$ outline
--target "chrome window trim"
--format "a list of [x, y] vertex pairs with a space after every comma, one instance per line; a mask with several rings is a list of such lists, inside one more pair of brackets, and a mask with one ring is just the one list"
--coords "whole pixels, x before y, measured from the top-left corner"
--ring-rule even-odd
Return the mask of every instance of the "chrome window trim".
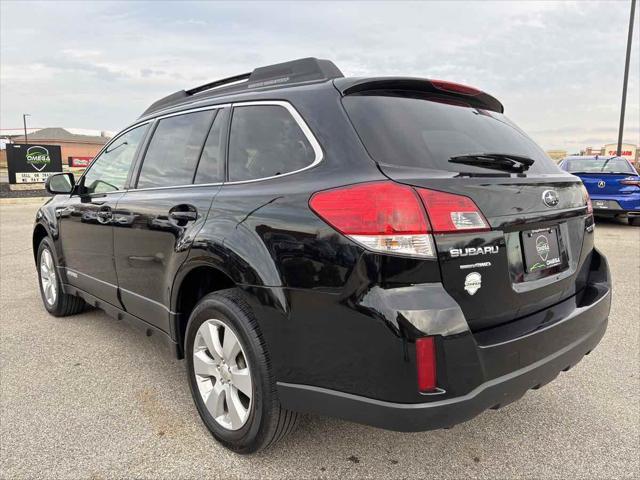
[[296, 122], [311, 145], [316, 157], [313, 162], [304, 168], [278, 175], [248, 180], [195, 184], [189, 184], [133, 189], [122, 190], [118, 192], [125, 192], [162, 190], [180, 188], [187, 188], [242, 184], [251, 183], [283, 177], [298, 173], [312, 168], [318, 165], [324, 158], [324, 154], [322, 148], [303, 118], [295, 108], [288, 101], [274, 100], [264, 100], [260, 101], [254, 101], [238, 102], [206, 106], [165, 114], [135, 125], [127, 130], [146, 123], [160, 120], [164, 118], [200, 111], [231, 107], [231, 108], [248, 106], [275, 105], [285, 108]]
[[158, 190], [163, 190], [181, 188], [205, 187], [225, 185], [225, 182], [217, 182], [219, 183], [187, 184], [178, 185], [155, 187], [150, 187], [138, 189], [129, 189], [124, 192], [151, 191]]
[[169, 113], [155, 117], [151, 120], [156, 121], [175, 116], [197, 112], [201, 111], [221, 109], [232, 106], [229, 102], [225, 104], [219, 104], [193, 108], [187, 110], [183, 110]]
[[[199, 107], [197, 105], [205, 104], [211, 101], [213, 99], [199, 99], [199, 100], [186, 103], [185, 104], [172, 106], [153, 112], [147, 116], [141, 117], [141, 121], [152, 121], [166, 115], [180, 114], [199, 109], [218, 108], [222, 108], [230, 106], [232, 102], [227, 102], [222, 104], [206, 105]], [[185, 106], [190, 106], [188, 110], [178, 110], [181, 108], [187, 107]], [[167, 113], [161, 113], [163, 112], [169, 112]]]
[[[313, 162], [307, 166], [300, 169], [278, 175], [248, 180], [230, 181], [223, 183], [227, 185], [250, 183], [277, 178], [280, 178], [304, 171], [314, 167], [320, 163], [324, 157], [322, 149], [312, 132], [300, 114], [289, 102], [276, 100], [266, 100], [262, 101], [250, 101], [233, 103], [231, 108], [240, 107], [270, 105], [275, 105], [285, 108], [296, 122], [311, 145], [316, 157]], [[227, 153], [227, 165], [229, 155]]]

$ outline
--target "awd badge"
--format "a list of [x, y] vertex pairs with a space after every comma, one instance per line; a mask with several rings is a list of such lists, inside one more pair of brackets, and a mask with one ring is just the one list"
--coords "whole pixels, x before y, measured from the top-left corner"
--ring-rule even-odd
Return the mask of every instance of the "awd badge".
[[467, 275], [465, 279], [464, 289], [471, 295], [474, 295], [481, 287], [481, 274], [477, 272], [472, 272]]

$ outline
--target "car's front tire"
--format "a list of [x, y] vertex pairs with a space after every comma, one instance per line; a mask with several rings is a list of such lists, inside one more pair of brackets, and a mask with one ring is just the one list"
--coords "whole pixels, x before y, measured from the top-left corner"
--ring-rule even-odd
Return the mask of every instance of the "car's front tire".
[[189, 383], [194, 401], [202, 420], [215, 438], [226, 447], [238, 453], [252, 453], [272, 445], [294, 429], [299, 414], [283, 409], [280, 405], [267, 349], [254, 315], [238, 290], [229, 289], [207, 295], [198, 304], [191, 313], [186, 332], [185, 347]]
[[56, 261], [53, 248], [49, 239], [45, 237], [40, 243], [37, 254], [37, 267], [40, 291], [43, 303], [46, 310], [51, 314], [55, 316], [60, 317], [76, 314], [82, 311], [86, 305], [84, 301], [78, 297], [64, 293], [62, 289], [62, 285], [58, 274]]
[[640, 226], [640, 216], [634, 216], [628, 218], [629, 225], [634, 226]]

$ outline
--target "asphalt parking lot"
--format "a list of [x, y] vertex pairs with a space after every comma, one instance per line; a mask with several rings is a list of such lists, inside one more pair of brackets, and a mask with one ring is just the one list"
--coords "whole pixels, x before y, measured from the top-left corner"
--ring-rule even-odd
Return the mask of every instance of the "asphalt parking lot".
[[96, 310], [63, 319], [48, 316], [41, 304], [31, 248], [31, 228], [37, 204], [0, 205], [0, 316], [0, 478], [9, 478], [319, 478], [596, 478], [637, 478], [640, 474], [640, 378], [639, 333], [640, 311], [640, 230], [615, 221], [597, 224], [596, 245], [608, 256], [614, 280], [613, 304], [608, 331], [598, 348], [574, 368], [540, 390], [529, 392], [523, 399], [500, 410], [484, 412], [480, 417], [449, 430], [409, 434], [390, 432], [328, 418], [305, 417], [299, 429], [277, 447], [252, 457], [235, 456], [218, 445], [200, 422], [190, 396], [183, 362], [173, 359], [158, 342]]

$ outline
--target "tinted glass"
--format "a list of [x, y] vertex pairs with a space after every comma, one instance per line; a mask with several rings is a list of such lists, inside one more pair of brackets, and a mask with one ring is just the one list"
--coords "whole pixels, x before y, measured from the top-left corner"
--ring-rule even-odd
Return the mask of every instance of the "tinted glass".
[[94, 161], [89, 169], [84, 176], [83, 183], [86, 193], [102, 193], [119, 190], [124, 188], [129, 171], [137, 149], [149, 125], [143, 125], [132, 130], [119, 137], [105, 149], [99, 157]]
[[608, 173], [637, 174], [625, 159], [619, 158], [608, 158], [591, 159], [567, 159], [563, 164], [564, 169], [572, 173]]
[[535, 162], [528, 171], [536, 173], [553, 173], [558, 171], [557, 167], [537, 145], [505, 116], [495, 112], [429, 100], [422, 97], [396, 95], [382, 96], [347, 96], [343, 101], [348, 114], [371, 156], [380, 163], [458, 172], [488, 172], [487, 168], [449, 163], [450, 158], [454, 156], [482, 153], [502, 153], [529, 157]]
[[286, 108], [274, 105], [234, 107], [230, 130], [229, 157], [229, 181], [248, 180], [275, 176], [301, 169], [312, 164], [315, 158], [315, 152], [297, 123]]
[[224, 181], [224, 152], [223, 148], [224, 142], [223, 136], [224, 132], [225, 112], [221, 111], [218, 112], [208, 136], [198, 164], [195, 184], [210, 183], [216, 183]]
[[191, 184], [204, 141], [208, 133], [215, 110], [203, 111], [169, 117], [159, 121], [144, 158], [138, 181], [137, 188], [147, 188]]

